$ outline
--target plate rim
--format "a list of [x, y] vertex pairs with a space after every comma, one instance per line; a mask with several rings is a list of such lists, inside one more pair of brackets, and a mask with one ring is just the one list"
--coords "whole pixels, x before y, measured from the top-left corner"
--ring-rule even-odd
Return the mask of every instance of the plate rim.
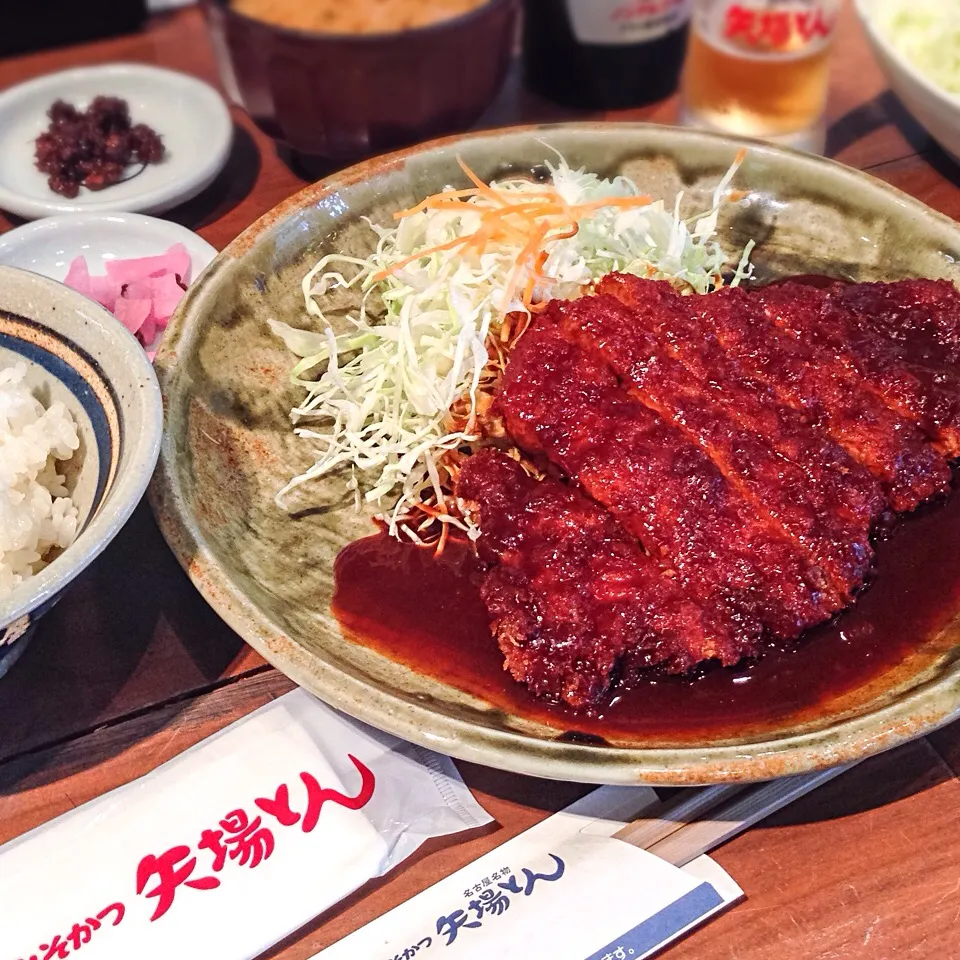
[[[895, 702], [818, 730], [742, 744], [642, 747], [583, 745], [479, 726], [463, 719], [440, 715], [423, 706], [368, 683], [310, 655], [257, 608], [222, 569], [186, 507], [178, 481], [171, 433], [165, 428], [158, 468], [147, 494], [163, 536], [199, 592], [227, 624], [279, 671], [333, 706], [377, 728], [454, 757], [525, 775], [590, 783], [631, 785], [642, 784], [683, 786], [771, 779], [857, 761], [928, 733], [960, 717], [960, 670], [920, 684], [907, 702]], [[815, 168], [828, 167], [841, 176], [868, 184], [915, 213], [925, 216], [960, 239], [960, 228], [952, 220], [888, 184], [841, 163], [761, 141], [651, 123], [582, 121], [565, 123], [512, 126], [449, 136], [366, 160], [308, 186], [267, 212], [224, 248], [205, 273], [204, 282], [190, 288], [170, 324], [156, 360], [167, 423], [177, 400], [171, 393], [178, 378], [181, 339], [189, 334], [190, 318], [198, 316], [212, 281], [274, 225], [333, 191], [356, 183], [385, 168], [437, 149], [468, 141], [559, 130], [585, 133], [631, 129], [649, 136], [711, 141], [735, 151], [746, 146], [754, 154], [778, 157], [785, 155]]]

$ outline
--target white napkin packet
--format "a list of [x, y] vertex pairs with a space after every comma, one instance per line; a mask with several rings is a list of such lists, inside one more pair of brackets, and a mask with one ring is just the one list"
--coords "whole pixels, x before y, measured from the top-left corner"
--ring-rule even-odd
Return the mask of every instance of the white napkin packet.
[[648, 788], [603, 787], [511, 840], [316, 955], [315, 960], [500, 960], [642, 960], [743, 896], [741, 890], [717, 864], [704, 855], [681, 869], [611, 836], [655, 802], [657, 796]]
[[254, 957], [366, 883], [402, 862], [428, 839], [478, 827], [492, 820], [473, 798], [448, 758], [353, 722], [299, 689], [260, 709], [142, 777], [0, 847], [0, 960], [56, 960], [82, 953], [82, 960], [169, 960], [174, 957], [243, 960]]

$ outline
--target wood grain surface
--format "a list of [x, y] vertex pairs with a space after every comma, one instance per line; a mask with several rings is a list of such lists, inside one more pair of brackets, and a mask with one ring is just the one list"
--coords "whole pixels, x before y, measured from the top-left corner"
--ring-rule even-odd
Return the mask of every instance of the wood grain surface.
[[[43, 620], [23, 659], [0, 685], [0, 843], [144, 773], [293, 686], [216, 618], [179, 570], [144, 503], [114, 543]], [[745, 889], [748, 900], [670, 949], [676, 960], [886, 960], [890, 957], [960, 959], [960, 725], [868, 761], [718, 850], [715, 857]], [[952, 217], [960, 217], [960, 170], [933, 144], [886, 88], [853, 15], [846, 8], [833, 60], [827, 153], [883, 179]], [[365, 889], [267, 954], [273, 960], [301, 960], [587, 792], [583, 785], [540, 781], [462, 763], [460, 771], [498, 825], [480, 836], [426, 851], [394, 874]], [[306, 183], [272, 142], [260, 134], [242, 112], [235, 109], [236, 140], [229, 164], [212, 188], [170, 215], [221, 248], [252, 222]], [[190, 9], [155, 18], [142, 34], [0, 62], [0, 88], [64, 67], [115, 60], [157, 63], [218, 83], [212, 52], [199, 11]], [[578, 116], [525, 93], [516, 70], [480, 124], [487, 127], [523, 121], [572, 119]], [[677, 103], [671, 100], [644, 110], [611, 114], [607, 118], [671, 122]], [[15, 224], [0, 217], [0, 230]]]

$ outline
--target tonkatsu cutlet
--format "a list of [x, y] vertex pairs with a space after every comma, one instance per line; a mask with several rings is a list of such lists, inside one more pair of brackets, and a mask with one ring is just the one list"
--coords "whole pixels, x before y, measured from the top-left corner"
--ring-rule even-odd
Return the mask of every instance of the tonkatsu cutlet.
[[[726, 288], [712, 295], [696, 298], [690, 306], [704, 329], [713, 333], [723, 348], [786, 403], [808, 414], [816, 425], [881, 479], [895, 511], [911, 510], [924, 501], [950, 489], [950, 470], [944, 459], [913, 421], [904, 417], [856, 370], [820, 346], [794, 336], [771, 321], [758, 295], [765, 292]], [[817, 291], [803, 286], [803, 294], [795, 293], [791, 301], [797, 308]], [[779, 286], [766, 292], [768, 302]]]
[[669, 672], [684, 672], [703, 659], [718, 658], [730, 664], [741, 657], [741, 648], [734, 649], [729, 625], [684, 593], [676, 581], [665, 575], [608, 513], [567, 485], [552, 479], [537, 481], [505, 454], [487, 449], [469, 458], [461, 471], [456, 493], [482, 527], [477, 552], [489, 566], [480, 590], [508, 671], [536, 694], [580, 707], [596, 702], [627, 662], [631, 670], [658, 665]]
[[[676, 426], [686, 438], [701, 447], [733, 486], [761, 516], [768, 518], [814, 562], [822, 566], [838, 595], [848, 602], [863, 583], [871, 567], [873, 552], [869, 540], [870, 526], [886, 506], [878, 483], [840, 450], [802, 423], [788, 422], [793, 411], [781, 411], [766, 389], [744, 377], [715, 344], [700, 339], [691, 349], [714, 362], [716, 380], [708, 380], [683, 364], [667, 340], [645, 329], [640, 311], [630, 309], [614, 296], [600, 294], [550, 306], [562, 331], [592, 355], [605, 361], [639, 401]], [[663, 311], [683, 311], [682, 297], [663, 304]], [[779, 434], [787, 434], [787, 443], [777, 444]]]
[[[752, 374], [747, 366], [725, 351], [716, 335], [698, 320], [699, 299], [680, 296], [667, 282], [641, 281], [629, 275], [612, 274], [599, 283], [597, 293], [617, 297], [630, 311], [630, 326], [656, 340], [669, 355], [678, 359], [715, 402], [719, 403], [745, 429], [763, 435], [784, 458], [802, 467], [816, 488], [842, 515], [872, 524], [888, 505], [881, 484], [873, 474], [818, 426], [816, 419], [806, 410], [783, 402], [775, 390]], [[632, 383], [643, 371], [634, 364], [617, 372]], [[612, 343], [602, 336], [600, 328], [592, 331], [596, 335], [613, 364]]]
[[[631, 678], [648, 665], [680, 673], [709, 658], [728, 665], [758, 652], [766, 641], [791, 639], [851, 604], [872, 568], [871, 529], [885, 513], [910, 510], [951, 487], [950, 459], [960, 452], [960, 295], [950, 284], [915, 281], [886, 285], [781, 283], [757, 290], [725, 289], [707, 296], [682, 296], [667, 284], [613, 273], [576, 301], [553, 301], [538, 313], [510, 353], [493, 408], [511, 442], [547, 472], [540, 482], [503, 454], [485, 451], [466, 460], [457, 489], [480, 524], [479, 554], [487, 566], [482, 591], [508, 670], [535, 691], [575, 706], [594, 704], [618, 677]], [[911, 326], [922, 332], [918, 342], [909, 339]]]
[[608, 509], [660, 564], [676, 573], [679, 582], [701, 602], [716, 604], [739, 623], [744, 648], [752, 648], [763, 629], [780, 638], [794, 638], [803, 630], [830, 617], [843, 604], [822, 568], [811, 562], [781, 530], [755, 510], [727, 480], [707, 455], [661, 416], [629, 396], [608, 367], [562, 336], [552, 310], [540, 315], [512, 352], [497, 399], [509, 434], [523, 450], [540, 454], [580, 485], [590, 497]]
[[837, 284], [829, 288], [832, 301], [855, 312], [859, 321], [897, 345], [903, 359], [929, 365], [932, 369], [947, 367], [960, 370], [960, 296], [953, 284], [946, 280], [910, 279], [889, 283], [874, 282], [851, 284]]
[[913, 423], [949, 457], [960, 455], [960, 381], [944, 364], [937, 369], [907, 361], [896, 342], [881, 335], [865, 318], [875, 307], [884, 307], [891, 297], [871, 298], [865, 292], [815, 290], [788, 282], [752, 293], [749, 298], [752, 305], [761, 307], [770, 321], [803, 343], [813, 345], [827, 362], [853, 371], [863, 379], [864, 387], [883, 399], [892, 410]]

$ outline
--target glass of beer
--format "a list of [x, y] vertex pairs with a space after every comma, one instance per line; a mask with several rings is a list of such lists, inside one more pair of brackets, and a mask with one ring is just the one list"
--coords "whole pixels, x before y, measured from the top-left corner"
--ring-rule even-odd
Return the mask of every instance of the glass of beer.
[[695, 0], [689, 49], [682, 82], [683, 122], [742, 135], [770, 139], [812, 150], [822, 150], [823, 138], [822, 120], [827, 94], [829, 49], [834, 36], [841, 0]]

